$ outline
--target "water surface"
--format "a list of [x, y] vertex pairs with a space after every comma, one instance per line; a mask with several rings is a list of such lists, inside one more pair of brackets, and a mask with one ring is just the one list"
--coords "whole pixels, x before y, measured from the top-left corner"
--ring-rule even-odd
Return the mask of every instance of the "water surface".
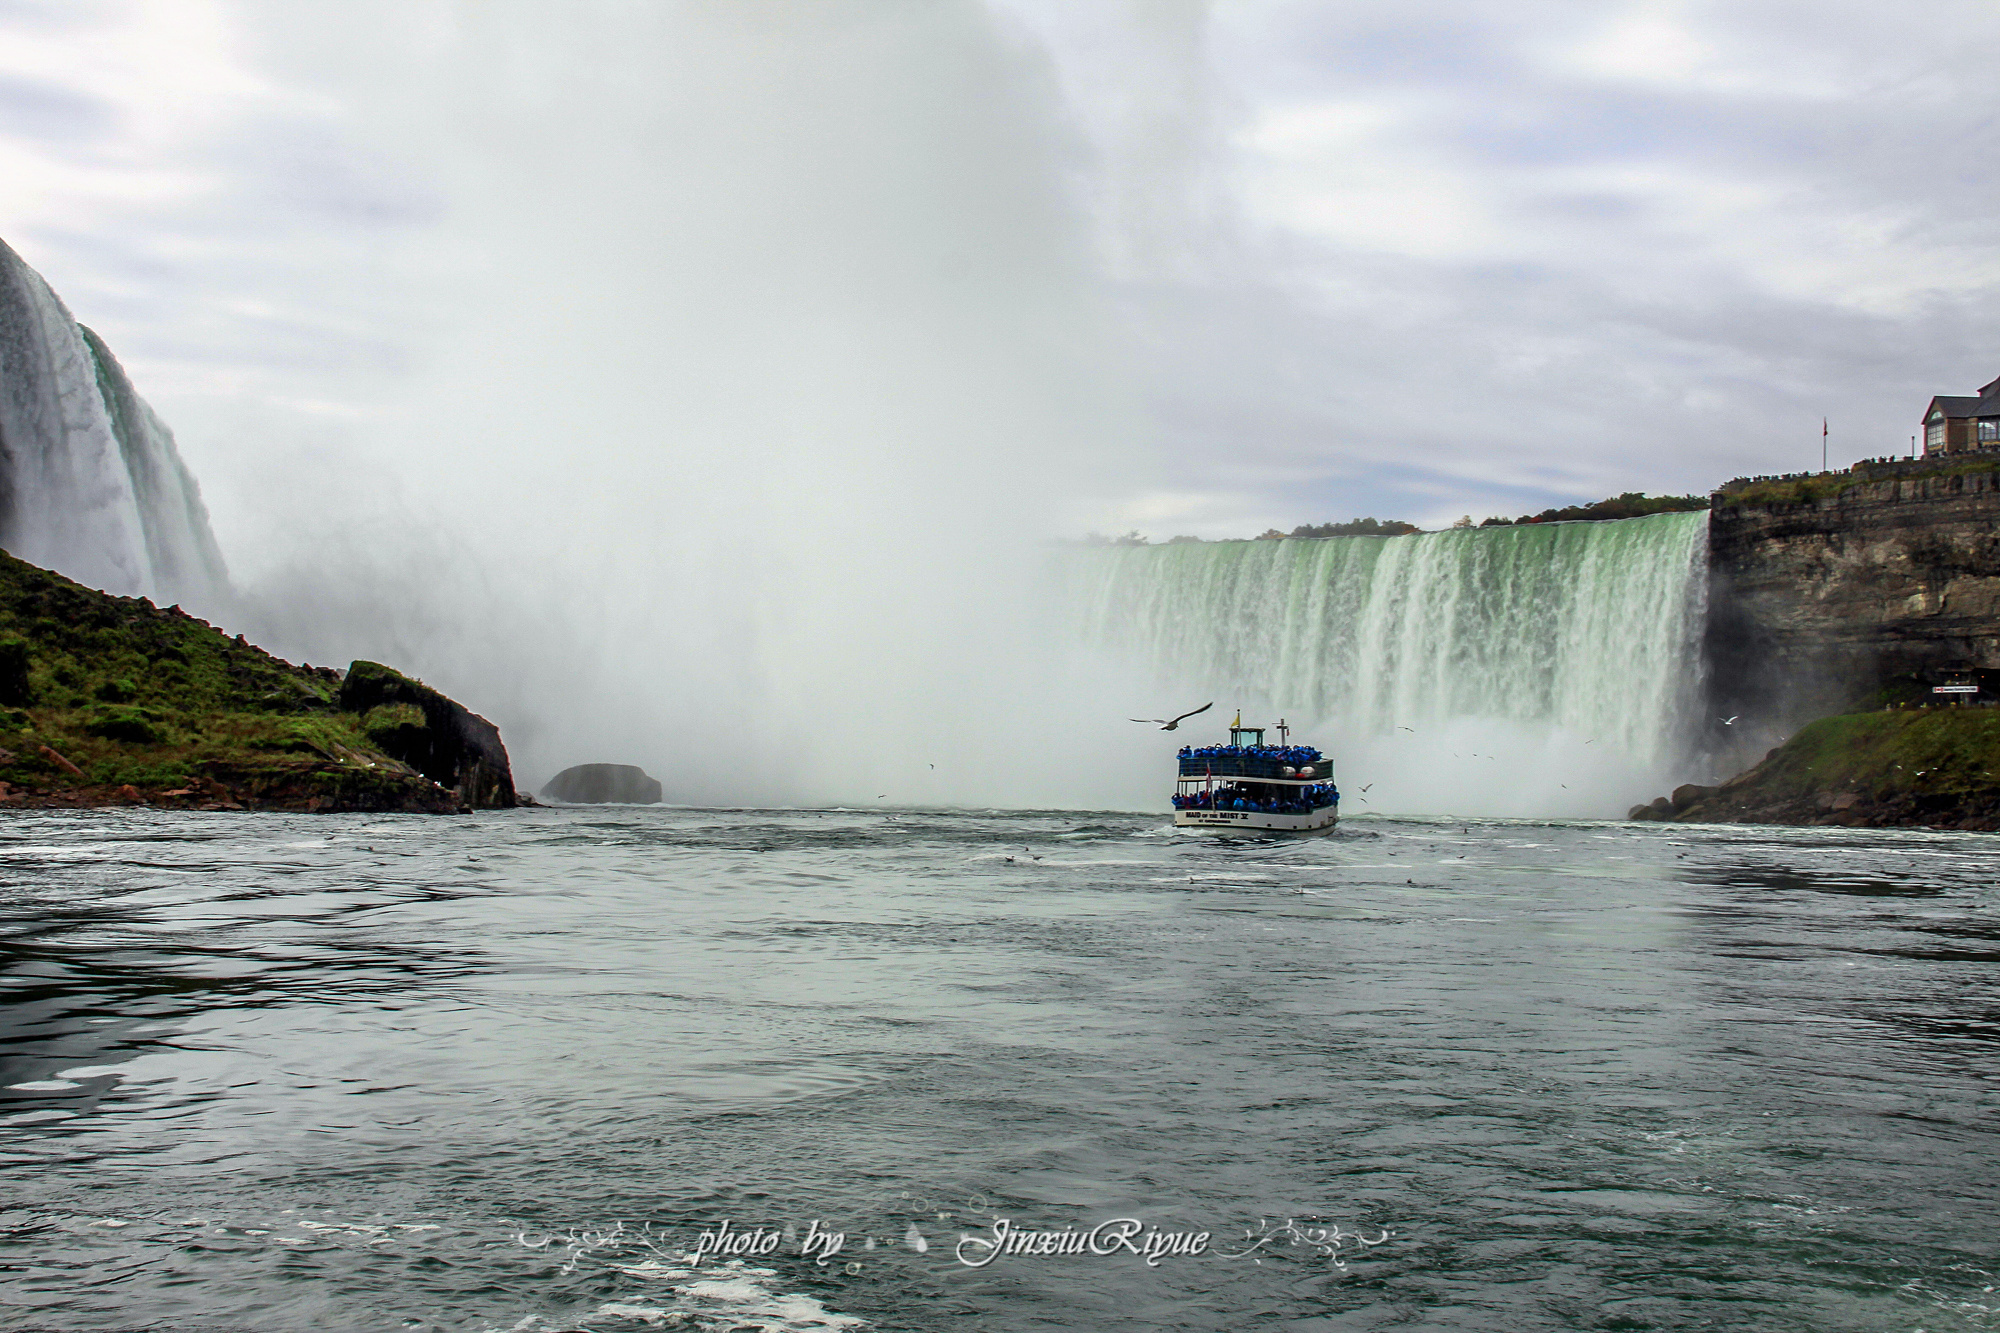
[[[1994, 1327], [1999, 924], [1991, 837], [1911, 832], [1350, 820], [1334, 837], [1276, 842], [1176, 835], [1160, 817], [1063, 813], [783, 812], [604, 808], [430, 818], [84, 812], [12, 815], [0, 827], [5, 1039], [0, 1045], [0, 1326], [19, 1328], [800, 1329], [865, 1325], [882, 1329], [1984, 1329]], [[995, 1224], [1060, 1232], [1124, 1218], [1161, 1233], [1210, 1233], [1206, 1254], [1010, 1255], [969, 1267]], [[771, 1254], [690, 1266], [685, 1254], [722, 1225], [776, 1237]], [[846, 1237], [824, 1264], [799, 1249], [829, 1231]]]

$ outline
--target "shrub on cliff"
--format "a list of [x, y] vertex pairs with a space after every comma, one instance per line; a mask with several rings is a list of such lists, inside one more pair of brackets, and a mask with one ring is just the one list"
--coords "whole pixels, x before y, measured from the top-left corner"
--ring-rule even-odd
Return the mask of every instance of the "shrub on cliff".
[[0, 803], [67, 805], [104, 803], [128, 785], [161, 804], [273, 805], [296, 809], [449, 810], [516, 803], [496, 729], [435, 692], [408, 681], [424, 697], [388, 701], [397, 725], [427, 732], [439, 716], [468, 718], [461, 730], [477, 737], [477, 783], [441, 783], [378, 744], [362, 714], [337, 711], [341, 672], [287, 663], [178, 610], [103, 594], [0, 552]]
[[[1547, 509], [1536, 515], [1523, 515], [1512, 522], [1520, 524], [1578, 521], [1610, 521], [1669, 512], [1693, 512], [1711, 508], [1711, 499], [1708, 495], [1648, 496], [1642, 493], [1625, 493], [1590, 504]], [[1506, 525], [1506, 519], [1487, 519], [1481, 526]]]
[[27, 642], [17, 634], [0, 637], [0, 705], [19, 707], [29, 703], [32, 697], [29, 648]]
[[1345, 523], [1306, 524], [1296, 528], [1288, 535], [1300, 539], [1319, 539], [1344, 536], [1398, 536], [1418, 533], [1422, 530], [1412, 524], [1398, 520], [1381, 521], [1371, 517], [1353, 519]]
[[91, 736], [143, 745], [157, 745], [163, 738], [161, 719], [155, 710], [132, 707], [97, 708], [85, 715], [81, 723], [83, 730]]

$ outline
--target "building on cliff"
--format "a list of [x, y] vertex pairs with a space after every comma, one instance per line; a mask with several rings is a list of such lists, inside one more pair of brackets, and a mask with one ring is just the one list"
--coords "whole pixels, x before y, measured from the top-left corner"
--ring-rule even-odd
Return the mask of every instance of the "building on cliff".
[[1934, 396], [1923, 415], [1925, 456], [2000, 448], [2000, 377], [1980, 388], [1975, 396]]

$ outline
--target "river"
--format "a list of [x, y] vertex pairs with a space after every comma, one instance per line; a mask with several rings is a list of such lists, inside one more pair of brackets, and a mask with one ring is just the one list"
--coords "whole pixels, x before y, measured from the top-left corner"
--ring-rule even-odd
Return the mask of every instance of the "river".
[[458, 818], [74, 812], [12, 814], [0, 828], [6, 1039], [0, 1046], [0, 1327], [63, 1329], [641, 1329], [1126, 1330], [1991, 1329], [1996, 1317], [2000, 922], [1991, 837], [1945, 833], [1353, 818], [1321, 839], [1264, 842], [1175, 835], [1163, 817], [1061, 812], [787, 811], [542, 809]]

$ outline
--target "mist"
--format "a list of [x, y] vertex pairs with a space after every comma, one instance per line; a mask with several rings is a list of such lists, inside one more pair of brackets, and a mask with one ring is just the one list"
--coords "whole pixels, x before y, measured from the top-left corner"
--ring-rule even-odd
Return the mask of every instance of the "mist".
[[303, 32], [297, 14], [265, 20], [260, 61], [342, 106], [353, 138], [389, 156], [424, 217], [396, 232], [373, 265], [378, 311], [404, 332], [382, 394], [232, 506], [240, 624], [280, 653], [321, 662], [373, 656], [409, 669], [498, 721], [528, 785], [575, 761], [637, 762], [664, 779], [670, 801], [1093, 804], [1135, 797], [1131, 779], [1093, 780], [1141, 744], [1104, 685], [1074, 661], [1045, 614], [1040, 583], [1050, 535], [1072, 528], [1138, 428], [1070, 179], [1076, 159], [1038, 53], [977, 6], [682, 8], [491, 4], [428, 20], [383, 4]]
[[[1564, 717], [1624, 698], [1617, 633], [1565, 649], [1594, 684], [1526, 724], [1516, 703], [1458, 687], [1457, 669], [1398, 671], [1387, 641], [1361, 652], [1362, 673], [1293, 673], [1276, 657], [1190, 672], [1198, 619], [1252, 644], [1296, 634], [1269, 590], [1198, 615], [1166, 584], [1139, 594], [1170, 652], [1123, 653], [1076, 626], [1060, 539], [1247, 480], [1278, 487], [1269, 424], [1245, 418], [1187, 460], [1177, 438], [1233, 394], [1266, 395], [1263, 362], [1305, 373], [1314, 341], [1272, 306], [1240, 302], [1278, 272], [1226, 197], [1224, 96], [1206, 80], [1209, 15], [1198, 5], [1114, 14], [1098, 58], [1130, 48], [1147, 59], [1088, 71], [1035, 5], [680, 7], [365, 4], [322, 15], [210, 0], [203, 48], [241, 102], [162, 159], [213, 166], [212, 191], [163, 230], [210, 289], [188, 308], [237, 332], [207, 344], [163, 309], [177, 355], [142, 375], [198, 472], [236, 584], [234, 599], [192, 608], [297, 660], [379, 659], [421, 676], [499, 723], [528, 789], [573, 762], [640, 763], [686, 803], [1161, 807], [1168, 757], [1180, 742], [1127, 720], [1213, 703], [1302, 723], [1368, 810], [1613, 814], [1679, 766], [1670, 707], [1632, 713], [1616, 756]], [[1524, 601], [1486, 630], [1410, 643], [1510, 643], [1525, 683], [1547, 598], [1522, 585]], [[1341, 684], [1342, 680], [1439, 681], [1432, 702], [1363, 702]], [[1532, 758], [1507, 785], [1465, 773], [1458, 751]], [[1298, 664], [1362, 641], [1337, 617]], [[153, 351], [131, 317], [113, 339], [142, 368]], [[1298, 354], [1234, 338], [1231, 309]], [[1155, 298], [1170, 287], [1189, 318], [1161, 319]], [[1377, 461], [1393, 471], [1414, 453], [1400, 444]]]

